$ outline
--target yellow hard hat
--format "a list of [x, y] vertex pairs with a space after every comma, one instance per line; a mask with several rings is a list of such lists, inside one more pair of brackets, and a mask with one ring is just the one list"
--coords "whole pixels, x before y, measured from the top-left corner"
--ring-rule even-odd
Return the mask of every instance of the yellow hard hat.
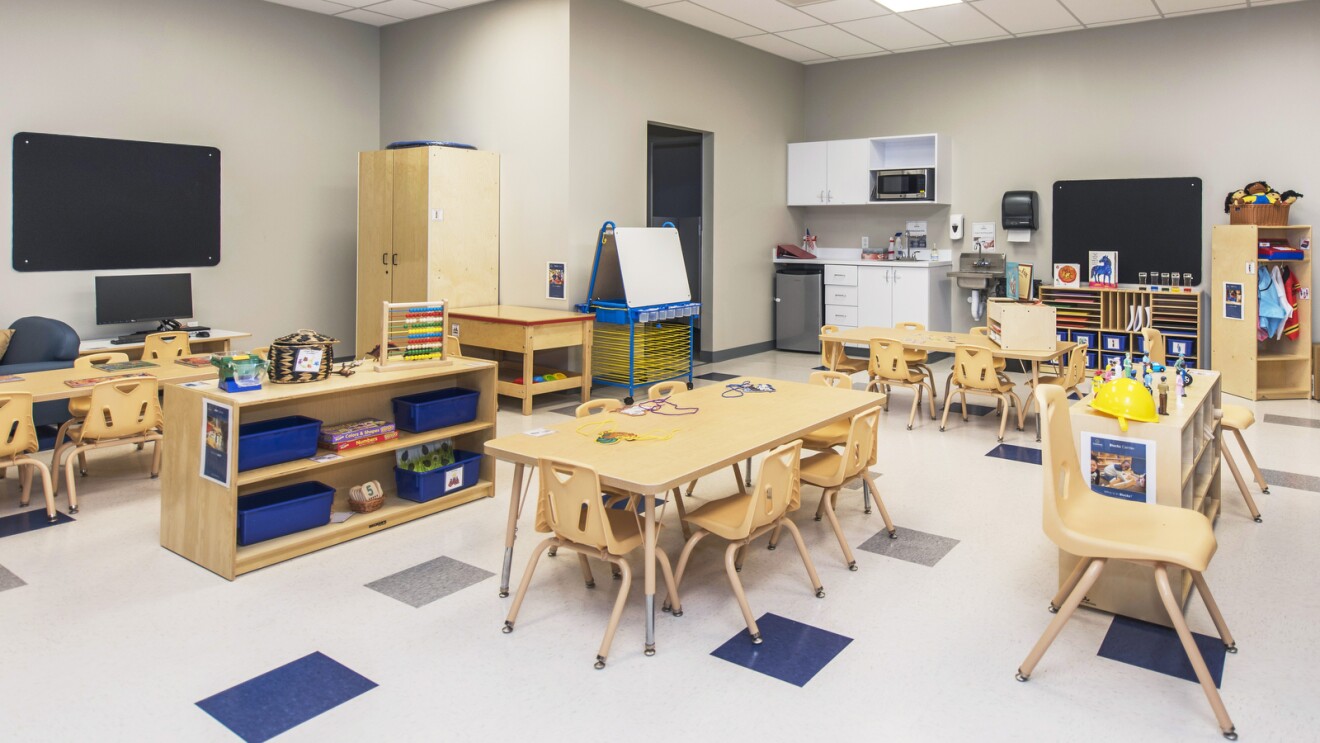
[[1104, 384], [1092, 399], [1089, 405], [1094, 409], [1117, 418], [1122, 432], [1128, 431], [1128, 419], [1145, 422], [1157, 422], [1159, 419], [1153, 395], [1140, 383], [1135, 380], [1123, 377]]

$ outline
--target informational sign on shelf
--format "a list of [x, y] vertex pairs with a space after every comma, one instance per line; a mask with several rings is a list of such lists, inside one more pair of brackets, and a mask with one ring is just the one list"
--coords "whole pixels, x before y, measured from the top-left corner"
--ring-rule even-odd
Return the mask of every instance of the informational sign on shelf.
[[232, 406], [207, 399], [203, 402], [201, 446], [201, 477], [225, 487], [229, 486], [229, 465], [234, 439]]
[[1111, 497], [1147, 504], [1155, 503], [1156, 467], [1156, 441], [1106, 435], [1083, 431], [1080, 435], [1081, 454], [1083, 461], [1089, 460], [1089, 476], [1091, 489], [1097, 493]]

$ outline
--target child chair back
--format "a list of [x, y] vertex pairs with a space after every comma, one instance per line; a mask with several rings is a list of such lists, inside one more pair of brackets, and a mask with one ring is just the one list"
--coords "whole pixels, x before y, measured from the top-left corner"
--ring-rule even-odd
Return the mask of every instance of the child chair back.
[[995, 367], [994, 357], [991, 351], [985, 347], [969, 345], [956, 345], [953, 371], [955, 383], [968, 389], [998, 390], [1001, 385]]
[[648, 399], [666, 398], [687, 390], [686, 383], [678, 380], [661, 382], [651, 386], [648, 391]]
[[622, 408], [622, 402], [618, 400], [606, 398], [607, 399], [593, 399], [579, 405], [575, 410], [575, 417], [581, 418], [599, 413], [616, 411]]
[[[839, 361], [844, 355], [844, 347], [841, 342], [835, 341], [821, 340], [821, 364], [828, 369], [835, 369]], [[825, 325], [821, 327], [821, 334], [824, 335], [834, 334], [839, 332], [839, 328], [834, 325]]]
[[1146, 353], [1150, 358], [1153, 363], [1164, 365], [1167, 363], [1167, 357], [1165, 344], [1161, 331], [1155, 328], [1146, 327], [1141, 331], [1143, 336]]
[[90, 369], [97, 365], [113, 363], [122, 363], [130, 360], [127, 353], [119, 352], [106, 352], [102, 353], [81, 356], [74, 360], [73, 368], [86, 369]]
[[1081, 469], [1070, 420], [1069, 402], [1062, 387], [1054, 385], [1041, 385], [1035, 392], [1042, 426], [1043, 498], [1043, 528], [1048, 537], [1066, 552], [1072, 546], [1079, 551], [1074, 554], [1085, 554], [1079, 543], [1086, 525], [1074, 516], [1083, 510], [1090, 499], [1104, 497], [1092, 491]]
[[897, 323], [895, 327], [898, 329], [910, 332], [918, 332], [926, 330], [924, 324], [917, 322], [907, 321], [909, 322], [903, 322]]
[[1069, 354], [1068, 363], [1063, 376], [1067, 387], [1074, 387], [1084, 382], [1086, 377], [1086, 350], [1084, 346], [1078, 345]]
[[904, 355], [904, 346], [899, 342], [886, 339], [871, 339], [869, 344], [870, 350], [869, 366], [868, 371], [873, 379], [893, 380], [907, 383], [911, 381], [913, 375]]
[[0, 461], [11, 460], [19, 455], [38, 452], [39, 447], [38, 439], [33, 420], [33, 399], [31, 393], [21, 392], [0, 394]]
[[750, 535], [754, 530], [777, 521], [789, 510], [796, 507], [799, 497], [799, 466], [802, 442], [798, 440], [774, 449], [764, 458], [744, 524], [745, 530], [738, 532]]
[[540, 498], [545, 499], [551, 530], [562, 539], [597, 549], [604, 549], [612, 554], [621, 554], [605, 513], [598, 476], [591, 467], [560, 460], [541, 459], [537, 462], [540, 474]]
[[814, 371], [809, 378], [809, 384], [817, 385], [835, 388], [849, 389], [853, 389], [853, 381], [850, 376], [842, 372], [826, 371]]
[[153, 378], [125, 378], [98, 383], [92, 388], [89, 411], [83, 423], [82, 438], [95, 440], [121, 438], [141, 434], [158, 428], [164, 424], [158, 396], [158, 381]]
[[183, 331], [174, 331], [150, 334], [145, 338], [142, 359], [148, 361], [173, 360], [190, 354], [190, 346], [188, 333]]
[[847, 479], [855, 476], [876, 461], [877, 434], [881, 408], [877, 406], [861, 412], [852, 419], [848, 439], [843, 452], [843, 478]]
[[985, 337], [989, 337], [989, 326], [977, 326], [970, 328], [970, 334]]

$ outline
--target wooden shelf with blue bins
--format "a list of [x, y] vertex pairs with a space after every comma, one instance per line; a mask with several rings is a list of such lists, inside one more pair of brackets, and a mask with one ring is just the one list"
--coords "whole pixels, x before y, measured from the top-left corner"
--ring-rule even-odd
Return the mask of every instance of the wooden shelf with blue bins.
[[[456, 449], [482, 454], [485, 442], [495, 437], [497, 366], [492, 362], [457, 357], [450, 365], [391, 371], [360, 370], [351, 377], [333, 376], [322, 382], [277, 385], [267, 382], [261, 390], [229, 394], [209, 384], [198, 388], [166, 386], [164, 460], [162, 473], [161, 530], [162, 546], [228, 579], [267, 566], [495, 494], [495, 464], [491, 458], [482, 456], [477, 482], [448, 495], [420, 503], [398, 498], [395, 487], [395, 452], [408, 447], [450, 439]], [[236, 451], [229, 456], [227, 486], [201, 476], [203, 409], [208, 399], [232, 407], [231, 426], [236, 432], [239, 425], [300, 414], [329, 423], [369, 418], [394, 420], [393, 398], [457, 386], [478, 392], [476, 420], [417, 433], [401, 431], [397, 439], [337, 453], [339, 457], [322, 463], [305, 458], [238, 472]], [[313, 479], [335, 489], [333, 511], [348, 511], [348, 489], [371, 480], [379, 481], [386, 491], [385, 504], [375, 512], [354, 514], [351, 518], [241, 547], [236, 538], [239, 497]]]
[[1041, 286], [1040, 293], [1041, 302], [1056, 308], [1056, 334], [1059, 339], [1088, 345], [1087, 368], [1092, 371], [1104, 366], [1106, 357], [1125, 356], [1129, 349], [1137, 359], [1145, 352], [1143, 336], [1139, 330], [1129, 330], [1136, 308], [1140, 308], [1152, 324], [1165, 338], [1167, 355], [1171, 361], [1183, 354], [1190, 368], [1204, 368], [1204, 330], [1202, 320], [1202, 291], [1177, 286], [1168, 290]]

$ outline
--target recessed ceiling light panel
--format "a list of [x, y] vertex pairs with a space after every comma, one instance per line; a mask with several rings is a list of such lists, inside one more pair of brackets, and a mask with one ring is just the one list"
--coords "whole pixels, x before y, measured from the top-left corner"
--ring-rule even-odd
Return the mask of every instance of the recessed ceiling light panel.
[[896, 13], [957, 4], [963, 0], [876, 0], [877, 3], [890, 10]]

